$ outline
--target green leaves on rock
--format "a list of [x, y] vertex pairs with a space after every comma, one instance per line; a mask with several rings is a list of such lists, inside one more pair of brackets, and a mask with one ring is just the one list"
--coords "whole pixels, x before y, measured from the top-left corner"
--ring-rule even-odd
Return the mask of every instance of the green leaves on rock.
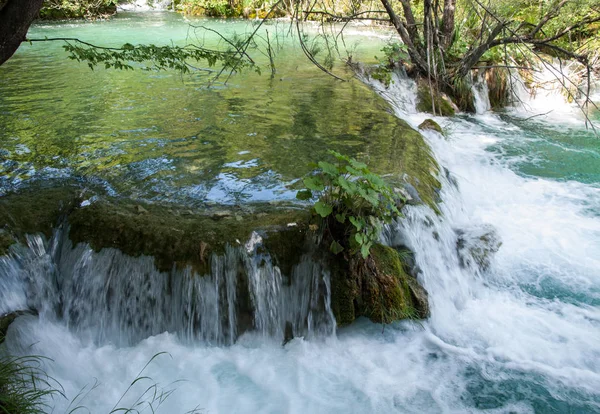
[[303, 179], [306, 189], [298, 192], [297, 198], [303, 200], [318, 196], [319, 200], [314, 204], [314, 211], [326, 224], [321, 228], [329, 228], [328, 237], [333, 238], [330, 249], [333, 253], [337, 254], [347, 249], [352, 254], [358, 254], [365, 258], [369, 255], [372, 244], [378, 240], [384, 223], [389, 223], [400, 214], [397, 205], [405, 203], [401, 195], [395, 193], [387, 183], [379, 176], [370, 172], [365, 163], [353, 159], [334, 151], [328, 152], [336, 159], [336, 163], [321, 161], [317, 164], [313, 164], [315, 171]]
[[349, 220], [353, 225], [356, 229], [356, 231], [361, 231], [364, 227], [365, 223], [364, 219], [361, 219], [351, 216], [350, 215]]
[[314, 206], [315, 211], [322, 217], [324, 218], [328, 216], [332, 213], [333, 209], [333, 207], [332, 206], [321, 201], [318, 201]]

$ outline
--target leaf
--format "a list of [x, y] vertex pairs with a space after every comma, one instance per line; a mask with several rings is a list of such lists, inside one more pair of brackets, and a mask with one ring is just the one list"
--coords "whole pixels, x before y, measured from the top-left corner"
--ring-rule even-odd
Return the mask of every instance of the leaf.
[[344, 214], [336, 214], [336, 216], [335, 216], [337, 221], [343, 224], [346, 220], [346, 215]]
[[369, 256], [370, 252], [371, 243], [369, 243], [361, 246], [361, 254], [364, 259], [365, 259]]
[[363, 170], [367, 168], [367, 165], [354, 159], [350, 159], [349, 163], [355, 168], [359, 170]]
[[318, 164], [322, 171], [327, 174], [332, 176], [336, 176], [340, 173], [337, 167], [334, 165], [330, 163], [322, 161], [321, 160]]
[[338, 183], [341, 188], [350, 196], [352, 196], [356, 194], [356, 184], [350, 181], [349, 181], [344, 177], [343, 176], [339, 176], [337, 180]]
[[312, 198], [312, 192], [309, 190], [305, 189], [297, 192], [296, 197], [299, 200], [308, 200]]
[[346, 171], [351, 174], [355, 176], [359, 176], [359, 178], [362, 174], [360, 171], [348, 165], [348, 166], [345, 167]]
[[357, 232], [356, 234], [355, 232], [355, 238], [356, 242], [360, 245], [362, 245], [364, 241], [363, 235], [362, 234]]
[[369, 174], [365, 174], [365, 178], [366, 178], [370, 181], [373, 186], [380, 187], [386, 187], [386, 183], [385, 182], [382, 178], [377, 175], [372, 173], [367, 173]]
[[332, 213], [333, 209], [333, 207], [321, 201], [318, 201], [314, 206], [315, 211], [322, 217], [324, 218], [328, 216]]
[[345, 156], [340, 153], [333, 150], [329, 150], [328, 153], [332, 155], [337, 159], [340, 161], [349, 161], [349, 158]]
[[343, 246], [336, 241], [335, 240], [331, 243], [330, 247], [330, 251], [335, 254], [337, 255], [338, 254], [344, 250]]
[[311, 177], [307, 177], [303, 179], [303, 181], [306, 187], [310, 190], [319, 191], [323, 191], [324, 189], [324, 185], [322, 180], [318, 176], [315, 176]]
[[362, 220], [356, 218], [352, 216], [348, 217], [349, 220], [354, 226], [357, 230], [357, 231], [361, 231], [363, 227], [363, 225]]

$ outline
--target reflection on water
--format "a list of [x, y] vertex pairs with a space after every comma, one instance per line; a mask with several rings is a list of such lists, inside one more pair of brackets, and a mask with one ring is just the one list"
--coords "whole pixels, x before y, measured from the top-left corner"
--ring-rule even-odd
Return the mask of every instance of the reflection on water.
[[[58, 42], [22, 46], [15, 57], [0, 69], [0, 170], [4, 192], [32, 179], [59, 176], [82, 176], [103, 181], [119, 195], [155, 200], [172, 199], [190, 203], [206, 200], [226, 202], [293, 198], [294, 193], [285, 186], [306, 173], [308, 163], [326, 157], [326, 150], [331, 149], [366, 159], [381, 172], [404, 171], [406, 162], [425, 150], [413, 133], [407, 139], [405, 124], [385, 112], [386, 104], [359, 81], [339, 82], [319, 71], [307, 61], [292, 40], [282, 38], [276, 62], [278, 72], [275, 78], [248, 73], [233, 77], [227, 87], [207, 88], [203, 75], [182, 76], [177, 73], [163, 72], [90, 70], [84, 65], [69, 60]], [[126, 41], [152, 43], [185, 42], [189, 24], [180, 16], [169, 12], [150, 15], [125, 14], [107, 22], [42, 24], [32, 27], [29, 37], [72, 36], [102, 44], [120, 44]], [[204, 20], [204, 24], [218, 25], [219, 29], [230, 33], [249, 30], [245, 21], [218, 22]], [[379, 48], [382, 41], [366, 38], [368, 54]], [[349, 78], [353, 75], [340, 64], [337, 70]]]

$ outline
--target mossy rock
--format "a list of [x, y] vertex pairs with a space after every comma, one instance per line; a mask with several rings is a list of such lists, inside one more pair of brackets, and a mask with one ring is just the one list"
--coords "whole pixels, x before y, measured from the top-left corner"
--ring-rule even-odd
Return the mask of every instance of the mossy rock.
[[443, 135], [443, 131], [441, 127], [438, 123], [431, 119], [426, 119], [417, 127], [421, 130], [432, 130], [437, 132]]
[[485, 73], [485, 77], [488, 88], [488, 92], [491, 108], [495, 110], [501, 109], [507, 106], [510, 102], [510, 95], [509, 80], [510, 74], [507, 68], [490, 68]]
[[[27, 234], [42, 234], [47, 238], [51, 237], [55, 228], [66, 221], [70, 225], [69, 236], [73, 243], [88, 243], [96, 251], [106, 248], [115, 248], [130, 256], [137, 257], [141, 255], [153, 256], [158, 270], [169, 271], [175, 266], [191, 266], [201, 274], [209, 273], [211, 253], [223, 254], [227, 245], [235, 246], [246, 242], [254, 230], [263, 237], [263, 244], [283, 271], [288, 271], [298, 262], [305, 249], [306, 234], [311, 214], [308, 208], [290, 204], [255, 203], [242, 206], [211, 205], [196, 209], [168, 203], [148, 203], [113, 197], [100, 197], [92, 192], [82, 197], [83, 189], [76, 184], [61, 183], [60, 187], [36, 186], [0, 197], [0, 255], [7, 254], [11, 245], [24, 241]], [[82, 199], [93, 197], [96, 201], [86, 206], [81, 206]]]
[[[448, 97], [435, 90], [433, 92], [433, 97], [430, 87], [424, 82], [419, 82], [417, 90], [417, 110], [421, 112], [425, 112], [443, 116], [454, 116], [456, 111]], [[434, 103], [435, 105], [435, 114], [434, 111]]]
[[210, 257], [212, 253], [223, 254], [226, 246], [244, 244], [254, 231], [262, 235], [269, 253], [275, 253], [286, 270], [297, 263], [289, 262], [298, 258], [302, 249], [311, 213], [306, 209], [290, 206], [274, 206], [267, 203], [241, 207], [231, 206], [208, 206], [196, 211], [167, 204], [134, 203], [108, 198], [88, 206], [75, 209], [69, 216], [70, 238], [74, 243], [88, 243], [96, 251], [106, 248], [115, 248], [130, 256], [136, 257], [142, 255], [154, 257], [156, 268], [166, 271], [176, 267], [190, 266], [201, 275], [210, 272]]
[[8, 194], [0, 198], [0, 255], [5, 255], [12, 244], [24, 241], [27, 234], [43, 233], [47, 238], [51, 237], [53, 231], [62, 216], [67, 216], [80, 201], [79, 197], [81, 190], [74, 186], [66, 184], [59, 187], [50, 187], [38, 186], [25, 189], [18, 192]]
[[352, 323], [357, 317], [364, 316], [376, 323], [389, 323], [404, 319], [414, 319], [425, 318], [430, 314], [427, 299], [427, 292], [418, 283], [416, 279], [407, 272], [400, 255], [395, 249], [380, 244], [376, 244], [372, 247], [370, 256], [366, 259], [352, 258], [344, 264], [344, 260], [338, 261], [338, 265], [332, 268], [333, 277], [332, 282], [332, 307], [338, 325], [346, 325]]

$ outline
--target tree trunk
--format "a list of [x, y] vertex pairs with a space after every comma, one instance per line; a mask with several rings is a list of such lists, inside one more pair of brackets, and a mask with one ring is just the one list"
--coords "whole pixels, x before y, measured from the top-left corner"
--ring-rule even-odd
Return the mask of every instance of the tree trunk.
[[466, 54], [461, 60], [457, 74], [461, 77], [466, 77], [472, 68], [478, 63], [481, 58], [494, 44], [498, 36], [502, 31], [507, 24], [504, 22], [499, 22], [490, 33], [486, 41], [481, 43], [480, 45]]
[[455, 21], [455, 14], [456, 0], [445, 0], [444, 4], [444, 8], [442, 20], [442, 46], [445, 51], [451, 44], [454, 31]]
[[30, 25], [37, 16], [42, 6], [43, 0], [9, 0], [6, 2], [2, 2], [3, 6], [0, 10], [0, 65], [9, 59], [14, 53], [25, 39]]
[[413, 42], [404, 24], [396, 14], [393, 9], [389, 1], [390, 0], [380, 0], [385, 9], [391, 21], [403, 42], [406, 46], [410, 57], [418, 72], [426, 75], [428, 66], [427, 63]]

